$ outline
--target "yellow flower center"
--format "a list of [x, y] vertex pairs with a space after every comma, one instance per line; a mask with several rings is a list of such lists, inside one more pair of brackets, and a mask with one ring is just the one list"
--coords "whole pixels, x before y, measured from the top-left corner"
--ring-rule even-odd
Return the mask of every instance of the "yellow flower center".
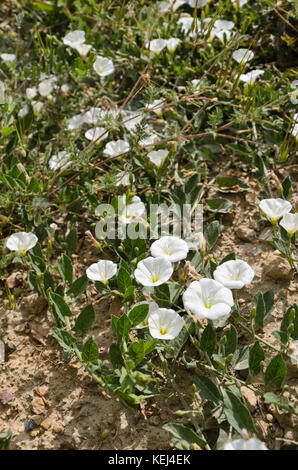
[[162, 328], [162, 326], [159, 330], [161, 335], [163, 335], [167, 334], [167, 329], [166, 328]]
[[160, 279], [160, 277], [156, 275], [157, 276], [152, 276], [151, 278], [151, 282], [153, 282], [154, 283], [159, 281]]
[[213, 306], [212, 305], [211, 303], [205, 303], [205, 308], [209, 309]]

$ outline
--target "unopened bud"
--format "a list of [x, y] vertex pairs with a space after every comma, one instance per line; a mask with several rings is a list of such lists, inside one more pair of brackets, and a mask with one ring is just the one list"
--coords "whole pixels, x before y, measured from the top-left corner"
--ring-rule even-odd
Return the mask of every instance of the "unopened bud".
[[296, 314], [296, 313], [294, 308], [292, 308], [289, 313], [289, 318], [291, 323], [295, 318]]
[[85, 234], [96, 248], [99, 249], [101, 249], [101, 245], [94, 237], [90, 231], [86, 231]]
[[256, 307], [253, 307], [250, 312], [250, 318], [255, 318], [256, 314]]
[[233, 357], [233, 353], [231, 353], [226, 357], [225, 362], [226, 360], [226, 364], [228, 364], [232, 361]]

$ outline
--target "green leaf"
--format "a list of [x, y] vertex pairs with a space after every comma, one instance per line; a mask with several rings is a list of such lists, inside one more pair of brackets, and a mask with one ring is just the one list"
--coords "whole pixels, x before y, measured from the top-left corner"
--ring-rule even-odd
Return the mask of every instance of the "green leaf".
[[110, 355], [110, 360], [115, 370], [123, 366], [124, 364], [122, 356], [121, 351], [118, 345], [114, 343], [113, 342], [110, 346], [109, 357]]
[[112, 330], [116, 335], [117, 331], [117, 326], [119, 318], [112, 314], [111, 317], [111, 326]]
[[123, 339], [121, 338], [127, 339], [128, 337], [128, 332], [130, 331], [131, 327], [131, 323], [127, 315], [125, 313], [118, 319], [117, 326], [117, 334], [118, 342], [119, 342]]
[[216, 343], [216, 334], [211, 323], [208, 323], [208, 324], [205, 328], [202, 334], [200, 344], [200, 348], [208, 354], [208, 355], [212, 355], [214, 351]]
[[271, 312], [274, 306], [274, 290], [272, 289], [263, 294], [263, 297], [265, 305], [265, 320]]
[[68, 249], [71, 255], [72, 254], [76, 251], [78, 241], [77, 232], [75, 228], [73, 228], [68, 234], [65, 239], [67, 246]]
[[46, 293], [49, 288], [54, 289], [55, 283], [49, 271], [47, 269], [44, 273], [43, 282], [45, 291]]
[[179, 335], [174, 339], [170, 341], [170, 348], [174, 351], [170, 353], [170, 352], [166, 354], [166, 357], [172, 357], [176, 359], [177, 359], [181, 351], [184, 347], [189, 338], [189, 333], [194, 336], [197, 332], [197, 328], [195, 323], [191, 317], [192, 316], [187, 316], [183, 318], [186, 326], [186, 328], [182, 328], [182, 329]]
[[58, 268], [64, 282], [64, 283], [69, 282], [71, 285], [72, 281], [73, 271], [72, 263], [70, 259], [66, 254], [62, 254], [60, 258], [58, 260]]
[[245, 346], [236, 351], [231, 362], [231, 363], [234, 367], [235, 370], [243, 370], [248, 368], [249, 366], [249, 346]]
[[125, 302], [129, 303], [133, 303], [135, 298], [135, 290], [133, 285], [130, 285], [125, 291], [123, 298], [123, 302], [125, 303]]
[[217, 182], [219, 187], [219, 191], [222, 192], [230, 192], [235, 193], [243, 191], [248, 191], [250, 188], [245, 182], [238, 178], [227, 176], [225, 177], [219, 177], [217, 178]]
[[225, 214], [231, 212], [232, 210], [237, 208], [237, 206], [230, 201], [226, 199], [207, 199], [206, 202], [208, 205], [207, 209], [212, 212], [216, 212]]
[[80, 297], [80, 296], [85, 290], [88, 284], [88, 279], [86, 275], [87, 274], [84, 274], [73, 282], [70, 289], [67, 291], [67, 295], [71, 296], [73, 301]]
[[169, 432], [171, 437], [171, 441], [177, 449], [184, 450], [188, 450], [193, 449], [193, 444], [197, 444], [199, 446], [203, 448], [205, 447], [206, 443], [202, 434], [201, 433], [201, 437], [195, 432], [189, 428], [186, 427], [180, 424], [174, 423], [167, 423], [162, 428]]
[[128, 319], [130, 320], [131, 326], [130, 328], [133, 328], [137, 326], [144, 321], [148, 314], [149, 310], [149, 305], [147, 304], [142, 304], [134, 307], [128, 314]]
[[79, 332], [81, 336], [85, 336], [91, 327], [93, 323], [95, 318], [95, 314], [94, 309], [92, 304], [90, 304], [83, 309], [77, 319], [76, 320], [74, 328], [73, 326], [73, 331], [75, 331]]
[[98, 361], [98, 348], [97, 344], [93, 341], [92, 337], [89, 337], [89, 338], [85, 344], [84, 344], [82, 352], [82, 361], [86, 363], [92, 363], [96, 364]]
[[169, 287], [167, 284], [163, 284], [154, 288], [155, 298], [156, 296], [156, 301], [158, 302], [159, 306], [165, 308], [170, 307], [170, 292]]
[[218, 221], [212, 221], [214, 222], [208, 224], [204, 226], [204, 235], [207, 242], [209, 251], [213, 248], [216, 243], [219, 236], [222, 231], [223, 227]]
[[292, 185], [291, 180], [289, 176], [288, 176], [283, 180], [282, 185], [282, 196], [284, 199], [288, 199], [291, 196], [292, 192]]
[[260, 345], [258, 341], [257, 341], [250, 347], [249, 352], [249, 369], [251, 374], [253, 375], [257, 375], [261, 370], [261, 362], [264, 360], [265, 356], [263, 348]]
[[69, 317], [73, 315], [69, 307], [65, 301], [60, 295], [53, 292], [50, 293], [50, 298], [54, 304], [55, 310], [59, 318], [64, 322], [64, 317], [67, 316]]
[[234, 354], [235, 351], [237, 347], [238, 337], [237, 331], [235, 327], [231, 324], [230, 328], [225, 330], [223, 334], [226, 338], [226, 342], [224, 347], [225, 349], [225, 356], [227, 356], [230, 354]]
[[286, 366], [285, 362], [282, 357], [281, 354], [279, 354], [273, 358], [268, 365], [265, 372], [265, 385], [266, 389], [272, 382], [277, 386], [275, 387], [281, 388], [281, 386], [285, 378], [286, 374]]
[[208, 400], [215, 404], [218, 404], [221, 398], [220, 394], [216, 386], [208, 377], [201, 375], [195, 374], [194, 377], [194, 382], [200, 396], [203, 400]]
[[144, 342], [142, 341], [135, 341], [129, 346], [128, 351], [129, 356], [132, 358], [136, 365], [143, 360], [143, 359], [145, 355], [145, 351]]
[[31, 272], [29, 272], [28, 275], [28, 282], [31, 289], [35, 294], [40, 295], [40, 291], [37, 283], [37, 279], [36, 275]]
[[262, 329], [264, 325], [265, 311], [265, 304], [262, 292], [258, 292], [255, 296], [253, 300], [255, 301], [256, 305], [256, 312], [255, 321]]
[[226, 389], [227, 390], [223, 390], [224, 400], [224, 411], [229, 424], [241, 434], [242, 430], [245, 429], [249, 432], [256, 433], [256, 429], [254, 425], [253, 420], [248, 410], [244, 404], [239, 400], [237, 396], [232, 393], [231, 391]]
[[52, 331], [54, 336], [58, 342], [61, 347], [66, 351], [68, 352], [72, 352], [72, 346], [77, 343], [76, 342], [76, 338], [70, 333], [62, 329], [53, 326]]
[[117, 281], [118, 287], [120, 291], [121, 292], [125, 293], [126, 289], [132, 285], [132, 280], [130, 275], [128, 271], [126, 271], [126, 269], [122, 267], [120, 267], [119, 271], [118, 269]]
[[[288, 340], [288, 336], [294, 340], [298, 340], [298, 305], [295, 303], [289, 307], [282, 320], [280, 327], [280, 339], [283, 344], [286, 344]], [[291, 323], [293, 324], [293, 330], [289, 333], [288, 329]]]

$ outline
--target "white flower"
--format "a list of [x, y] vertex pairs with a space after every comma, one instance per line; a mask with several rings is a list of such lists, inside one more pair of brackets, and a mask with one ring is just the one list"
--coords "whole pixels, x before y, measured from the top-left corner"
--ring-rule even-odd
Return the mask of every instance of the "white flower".
[[79, 45], [83, 44], [85, 41], [85, 32], [81, 30], [76, 30], [68, 33], [63, 39], [63, 43], [73, 48], [75, 48]]
[[102, 118], [103, 113], [101, 108], [93, 107], [92, 106], [84, 115], [84, 122], [90, 124], [96, 124], [100, 118]]
[[282, 218], [282, 219], [280, 222], [280, 224], [289, 234], [291, 237], [297, 230], [298, 232], [298, 213], [293, 214], [291, 213], [286, 213]]
[[117, 179], [115, 185], [118, 186], [122, 185], [125, 186], [129, 186], [130, 184], [130, 178], [132, 178], [132, 182], [136, 181], [135, 180], [135, 178], [134, 174], [130, 174], [124, 171], [120, 171], [117, 177]]
[[240, 289], [246, 285], [252, 282], [255, 274], [252, 268], [245, 261], [239, 260], [231, 260], [223, 263], [216, 268], [213, 274], [215, 280], [218, 282], [231, 289]]
[[16, 251], [20, 254], [25, 255], [27, 251], [34, 247], [38, 241], [38, 239], [36, 235], [31, 232], [28, 233], [24, 232], [17, 232], [9, 237], [6, 244], [6, 247], [12, 251]]
[[37, 92], [37, 88], [35, 86], [31, 88], [27, 88], [26, 91], [26, 93], [27, 99], [31, 100], [36, 97]]
[[110, 141], [106, 146], [104, 150], [104, 154], [108, 156], [112, 157], [123, 154], [129, 151], [130, 150], [130, 146], [126, 141], [119, 139], [121, 140], [114, 141]]
[[164, 100], [155, 100], [153, 103], [147, 104], [144, 106], [150, 111], [152, 111], [156, 113], [156, 114], [160, 116], [161, 115], [161, 111], [164, 103]]
[[214, 320], [230, 313], [232, 307], [234, 303], [231, 290], [225, 287], [220, 283], [211, 279], [204, 278], [199, 281], [195, 281], [191, 283], [183, 295], [184, 306], [197, 316], [200, 318], [207, 318]]
[[150, 51], [157, 55], [166, 47], [167, 43], [167, 41], [163, 39], [154, 39], [146, 44], [146, 47], [149, 48]]
[[2, 53], [0, 57], [1, 57], [1, 59], [5, 62], [11, 62], [15, 60], [17, 55], [13, 54]]
[[44, 106], [44, 103], [39, 101], [32, 101], [32, 106], [35, 114], [38, 114]]
[[241, 74], [239, 78], [239, 80], [243, 82], [252, 84], [253, 83], [257, 80], [258, 77], [264, 74], [264, 70], [256, 69], [245, 74]]
[[233, 5], [241, 7], [245, 5], [246, 4], [248, 0], [232, 0]]
[[63, 84], [61, 87], [61, 91], [64, 93], [68, 93], [69, 89], [69, 86], [67, 84]]
[[[216, 20], [213, 27], [210, 32], [210, 36], [211, 38], [215, 36], [222, 41], [223, 41], [225, 35], [227, 40], [229, 40], [233, 33], [231, 30], [233, 29], [235, 25], [232, 21], [222, 20]], [[206, 18], [204, 22], [207, 24], [211, 21], [211, 18]]]
[[101, 127], [95, 127], [91, 129], [90, 129], [85, 132], [85, 136], [88, 140], [95, 141], [98, 143], [102, 140], [108, 137], [108, 132], [106, 132], [105, 128]]
[[67, 120], [67, 128], [70, 130], [74, 130], [80, 128], [85, 122], [85, 118], [84, 114], [78, 114]]
[[234, 51], [233, 56], [232, 54], [233, 59], [239, 63], [246, 63], [252, 60], [254, 56], [254, 53], [248, 49], [243, 48], [237, 49], [239, 50]]
[[292, 207], [291, 203], [285, 200], [279, 198], [275, 199], [271, 198], [273, 199], [265, 199], [261, 201], [259, 205], [261, 212], [263, 212], [270, 221], [274, 224], [283, 216], [287, 213], [291, 211]]
[[181, 6], [186, 3], [187, 3], [187, 0], [171, 0], [169, 1], [163, 1], [159, 2], [159, 4], [158, 8], [160, 13], [165, 13], [171, 11], [175, 11]]
[[22, 107], [18, 113], [18, 116], [21, 118], [25, 117], [29, 112], [29, 109], [27, 105], [23, 107]]
[[107, 281], [115, 275], [117, 271], [117, 264], [116, 264], [111, 261], [107, 260], [101, 260], [98, 262], [93, 264], [87, 268], [86, 273], [86, 274], [88, 278], [94, 281], [99, 281], [105, 284], [107, 283]]
[[176, 24], [181, 25], [181, 29], [184, 34], [188, 35], [192, 38], [196, 37], [197, 33], [196, 31], [200, 32], [201, 30], [201, 26], [199, 22], [195, 18], [187, 16], [181, 16]]
[[172, 262], [176, 262], [186, 258], [189, 250], [187, 243], [183, 240], [175, 236], [164, 236], [157, 240], [151, 245], [150, 251], [153, 257], [163, 257]]
[[53, 91], [55, 86], [55, 81], [58, 79], [55, 77], [51, 77], [47, 79], [42, 81], [39, 83], [38, 90], [41, 96], [45, 97], [49, 97], [49, 96], [52, 92]]
[[179, 38], [172, 37], [166, 41], [166, 46], [167, 48], [170, 53], [174, 53], [176, 49], [181, 41]]
[[172, 309], [163, 308], [159, 308], [150, 315], [148, 320], [149, 328], [150, 333], [153, 338], [165, 340], [172, 340], [178, 336], [184, 324], [182, 317]]
[[149, 305], [149, 310], [147, 315], [145, 319], [138, 325], [133, 328], [137, 329], [140, 329], [148, 327], [148, 320], [150, 315], [159, 308], [158, 304], [157, 303], [153, 301], [151, 302], [146, 301], [142, 301], [137, 303], [133, 306], [133, 308], [139, 305]]
[[139, 113], [137, 114], [133, 112], [129, 111], [125, 111], [123, 119], [123, 124], [125, 128], [131, 132], [135, 130], [138, 124], [140, 124], [143, 118], [142, 114]]
[[154, 258], [152, 257], [148, 257], [138, 263], [137, 267], [134, 273], [136, 280], [144, 286], [158, 286], [168, 281], [173, 273], [173, 268], [171, 262], [163, 257], [158, 257]]
[[266, 446], [262, 442], [255, 438], [252, 438], [247, 440], [245, 439], [240, 439], [229, 442], [225, 445], [224, 450], [243, 450], [247, 451], [252, 450], [268, 450]]
[[298, 139], [298, 113], [296, 113], [293, 118], [294, 125], [291, 131], [291, 132], [296, 139]]
[[92, 46], [91, 45], [83, 44], [79, 44], [74, 47], [77, 50], [81, 56], [86, 56], [90, 50]]
[[69, 161], [70, 155], [65, 151], [59, 151], [57, 155], [53, 155], [50, 159], [49, 161], [49, 165], [50, 169], [55, 170], [64, 170], [71, 165], [71, 161]]
[[158, 136], [156, 134], [152, 133], [150, 133], [149, 136], [139, 141], [139, 145], [141, 146], [145, 146], [154, 145], [158, 140]]
[[296, 92], [295, 94], [291, 94], [290, 100], [292, 104], [296, 105], [297, 103], [298, 105], [298, 80], [294, 80], [291, 84], [291, 88], [295, 90]]
[[118, 220], [125, 224], [129, 224], [132, 222], [136, 221], [136, 219], [141, 217], [144, 215], [145, 211], [145, 205], [138, 196], [134, 196], [131, 203], [126, 205], [125, 200], [126, 202], [126, 195], [124, 195], [122, 199], [124, 205], [124, 209], [120, 207], [121, 213]]
[[151, 162], [159, 168], [163, 163], [167, 157], [168, 153], [169, 153], [168, 150], [162, 149], [161, 150], [153, 151], [152, 150], [149, 154], [148, 152], [148, 156]]
[[97, 74], [103, 77], [107, 76], [113, 73], [114, 71], [114, 66], [112, 60], [109, 59], [101, 56], [97, 56], [96, 60], [93, 65], [93, 69], [95, 70]]

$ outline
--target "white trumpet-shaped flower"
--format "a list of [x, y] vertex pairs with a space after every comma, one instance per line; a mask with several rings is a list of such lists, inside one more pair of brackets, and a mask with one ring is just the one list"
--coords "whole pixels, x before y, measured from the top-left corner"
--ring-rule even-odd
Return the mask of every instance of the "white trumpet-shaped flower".
[[164, 100], [157, 100], [159, 99], [155, 100], [154, 99], [153, 103], [147, 104], [145, 106], [148, 110], [156, 113], [156, 114], [160, 116], [162, 113], [162, 108], [164, 104]]
[[132, 180], [133, 183], [135, 181], [135, 177], [134, 174], [130, 174], [124, 171], [122, 171], [118, 173], [115, 185], [117, 186], [121, 186], [121, 185], [125, 186], [129, 186]]
[[[223, 41], [225, 35], [228, 41], [231, 37], [233, 33], [232, 29], [233, 29], [235, 25], [232, 21], [224, 20], [216, 20], [214, 23], [213, 27], [210, 32], [210, 36], [211, 38], [215, 36], [216, 37], [222, 41]], [[208, 24], [211, 20], [211, 18], [206, 18], [204, 22]]]
[[178, 313], [171, 309], [163, 308], [159, 308], [150, 315], [148, 319], [149, 329], [150, 333], [153, 338], [167, 340], [172, 340], [176, 338], [179, 334], [184, 324], [183, 320]]
[[139, 218], [143, 216], [145, 212], [145, 205], [138, 196], [134, 196], [131, 203], [126, 205], [125, 203], [126, 197], [125, 195], [123, 196], [124, 210], [123, 207], [119, 217], [119, 221], [125, 224], [130, 224], [130, 223], [135, 221]]
[[105, 128], [101, 127], [95, 127], [91, 129], [90, 129], [85, 132], [85, 136], [88, 140], [95, 141], [98, 143], [102, 140], [108, 137], [108, 132], [106, 132]]
[[57, 155], [53, 155], [50, 159], [48, 164], [49, 164], [50, 169], [55, 170], [64, 170], [71, 165], [71, 161], [69, 161], [70, 157], [69, 153], [65, 151], [59, 151]]
[[291, 213], [286, 213], [282, 218], [280, 222], [280, 224], [288, 233], [291, 237], [297, 230], [298, 232], [298, 213], [293, 214]]
[[125, 111], [123, 120], [123, 124], [125, 128], [131, 132], [135, 131], [136, 128], [138, 124], [140, 124], [143, 118], [142, 114], [138, 113], [139, 114], [129, 111]]
[[142, 301], [137, 303], [133, 306], [133, 308], [139, 305], [149, 305], [149, 310], [147, 315], [145, 319], [138, 325], [133, 328], [137, 329], [140, 329], [148, 327], [148, 321], [151, 314], [158, 309], [159, 309], [159, 307], [157, 303], [153, 301], [152, 302], [146, 301]]
[[276, 224], [279, 219], [287, 213], [291, 211], [292, 207], [291, 203], [287, 201], [280, 198], [276, 199], [273, 198], [269, 199], [265, 199], [260, 202], [259, 206], [262, 213], [270, 220], [272, 224]]
[[200, 318], [207, 318], [213, 320], [215, 320], [225, 315], [229, 314], [234, 303], [233, 298], [232, 291], [215, 280], [204, 278], [199, 281], [195, 281], [191, 283], [183, 295], [184, 306], [197, 316]]
[[255, 69], [245, 74], [241, 74], [239, 78], [239, 80], [245, 83], [253, 84], [260, 76], [264, 74], [264, 70], [259, 69]]
[[162, 166], [163, 163], [167, 157], [168, 153], [169, 153], [168, 150], [164, 149], [160, 149], [162, 150], [152, 151], [149, 154], [148, 152], [148, 156], [151, 162], [158, 167], [158, 168]]
[[84, 123], [95, 125], [96, 125], [99, 119], [102, 118], [103, 114], [103, 112], [101, 108], [96, 107], [92, 107], [83, 115]]
[[173, 37], [166, 40], [166, 46], [168, 50], [170, 53], [174, 53], [179, 44], [180, 44], [181, 40], [181, 39]]
[[6, 62], [11, 62], [15, 60], [16, 59], [16, 55], [14, 54], [2, 53], [0, 56], [3, 61]]
[[26, 95], [29, 100], [30, 100], [34, 99], [37, 94], [37, 89], [35, 86], [31, 88], [27, 88], [26, 91]]
[[114, 66], [112, 60], [109, 59], [98, 55], [93, 65], [93, 69], [94, 69], [96, 73], [102, 77], [108, 76], [114, 72]]
[[268, 450], [264, 443], [259, 440], [255, 438], [250, 438], [252, 439], [239, 439], [229, 442], [224, 446], [224, 450], [243, 450], [247, 451], [252, 450]]
[[80, 45], [82, 45], [85, 41], [85, 32], [81, 30], [76, 30], [68, 33], [63, 39], [63, 43], [68, 46], [74, 48], [75, 48]]
[[254, 53], [248, 49], [243, 48], [237, 49], [239, 50], [234, 51], [233, 56], [232, 54], [233, 59], [239, 63], [245, 63], [249, 62], [253, 59], [254, 55]]
[[34, 247], [38, 241], [38, 239], [36, 235], [31, 232], [17, 232], [9, 237], [6, 243], [6, 246], [9, 250], [18, 252], [20, 254], [25, 255], [27, 251]]
[[158, 257], [154, 258], [152, 257], [148, 257], [138, 263], [137, 267], [134, 273], [136, 280], [144, 286], [158, 286], [168, 281], [173, 273], [173, 268], [171, 262], [163, 257]]
[[167, 41], [164, 39], [158, 38], [160, 39], [155, 39], [147, 43], [146, 46], [153, 53], [158, 55], [167, 45]]
[[99, 281], [105, 284], [107, 283], [107, 281], [115, 275], [117, 271], [117, 264], [116, 264], [109, 260], [100, 260], [100, 261], [89, 266], [86, 271], [86, 274], [89, 279], [95, 281]]
[[163, 257], [172, 262], [176, 262], [186, 258], [189, 250], [187, 243], [183, 240], [175, 236], [164, 236], [157, 240], [151, 245], [150, 251], [153, 257]]
[[85, 115], [83, 114], [80, 114], [76, 115], [66, 121], [68, 131], [69, 130], [74, 130], [80, 128], [85, 122]]
[[55, 87], [55, 83], [57, 80], [58, 79], [54, 76], [40, 82], [38, 88], [39, 94], [44, 97], [49, 97], [54, 89]]
[[213, 274], [215, 280], [218, 282], [231, 289], [240, 289], [246, 285], [251, 283], [253, 279], [255, 274], [252, 268], [245, 261], [241, 260], [230, 260], [223, 263], [216, 268]]
[[130, 149], [130, 144], [125, 141], [120, 139], [120, 140], [108, 142], [104, 150], [104, 154], [111, 157], [117, 156], [125, 153], [129, 151]]
[[158, 136], [156, 134], [152, 133], [151, 132], [148, 136], [143, 139], [139, 141], [139, 145], [141, 146], [145, 146], [154, 145], [158, 140]]

